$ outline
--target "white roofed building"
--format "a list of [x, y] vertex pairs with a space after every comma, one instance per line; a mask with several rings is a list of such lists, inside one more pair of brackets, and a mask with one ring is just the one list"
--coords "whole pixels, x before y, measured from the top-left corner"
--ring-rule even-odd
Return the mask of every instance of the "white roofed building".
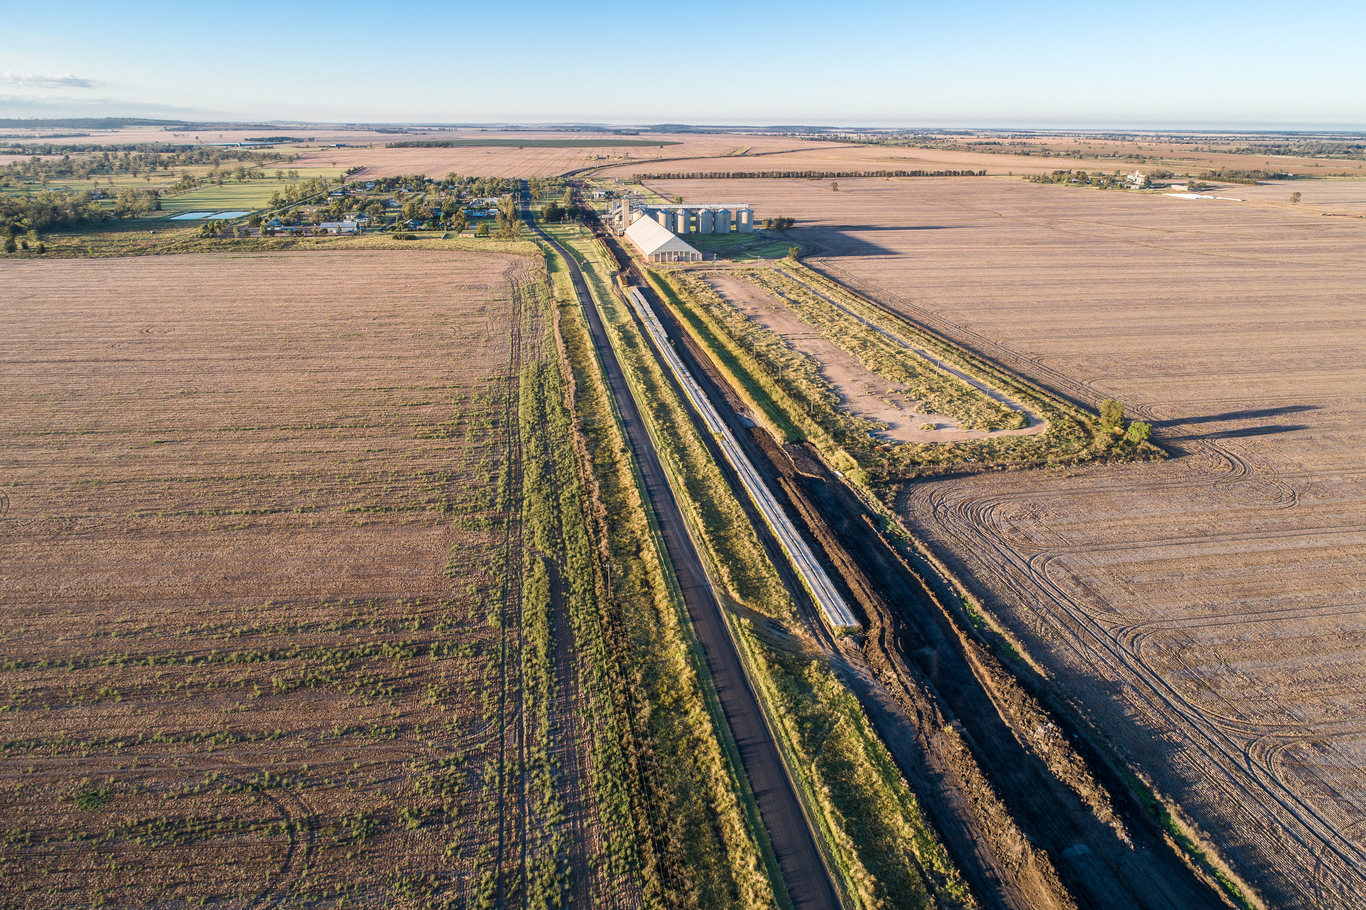
[[625, 235], [648, 262], [684, 262], [701, 261], [703, 257], [701, 252], [697, 250], [653, 219], [637, 215], [634, 221], [626, 228]]

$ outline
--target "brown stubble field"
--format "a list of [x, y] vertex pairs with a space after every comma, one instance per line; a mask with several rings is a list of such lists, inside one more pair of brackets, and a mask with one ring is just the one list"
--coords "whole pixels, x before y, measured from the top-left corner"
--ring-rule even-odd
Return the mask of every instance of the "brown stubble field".
[[0, 269], [5, 506], [0, 526], [0, 672], [5, 703], [0, 709], [0, 880], [6, 906], [258, 905], [275, 901], [424, 907], [482, 890], [503, 844], [513, 843], [518, 807], [500, 784], [518, 735], [502, 724], [517, 708], [515, 575], [520, 563], [511, 513], [498, 502], [500, 477], [516, 474], [507, 409], [519, 355], [515, 291], [531, 266], [517, 256], [374, 252], [13, 262]]
[[[786, 213], [800, 221], [789, 236], [816, 251], [805, 260], [908, 315], [1081, 402], [1115, 396], [1156, 426], [1155, 439], [1175, 455], [1169, 462], [981, 474], [909, 484], [896, 497], [904, 521], [956, 567], [1084, 715], [1185, 812], [1272, 907], [1356, 906], [1366, 894], [1366, 690], [1366, 466], [1361, 455], [1366, 438], [1366, 223], [1280, 203], [1184, 200], [998, 180], [841, 180], [839, 192], [810, 181], [671, 181], [653, 185], [691, 200], [738, 197], [751, 201], [762, 215]], [[1366, 199], [1366, 183], [1338, 183], [1334, 201], [1349, 209]]]
[[[423, 173], [437, 180], [451, 172], [464, 176], [541, 177], [558, 175], [588, 167], [622, 164], [647, 171], [674, 166], [663, 163], [667, 158], [730, 162], [734, 168], [758, 166], [762, 162], [781, 160], [785, 151], [825, 145], [796, 139], [721, 134], [643, 134], [620, 137], [632, 141], [660, 140], [665, 146], [538, 147], [462, 146], [439, 148], [385, 148], [386, 142], [375, 142], [368, 148], [312, 149], [303, 151], [292, 166], [305, 167], [364, 167], [352, 179]], [[599, 134], [570, 132], [465, 132], [451, 135], [390, 137], [389, 141], [456, 138], [495, 140], [590, 140], [604, 137]]]
[[[1153, 142], [1109, 142], [1090, 140], [1079, 143], [1032, 143], [1034, 151], [1029, 156], [1002, 149], [993, 152], [954, 148], [854, 144], [801, 140], [748, 160], [706, 156], [703, 147], [689, 148], [690, 160], [654, 163], [647, 160], [611, 164], [599, 172], [603, 177], [636, 174], [796, 171], [984, 171], [991, 176], [1051, 173], [1055, 170], [1083, 170], [1093, 173], [1169, 170], [1177, 174], [1196, 176], [1207, 170], [1226, 168], [1271, 170], [1312, 177], [1335, 175], [1366, 176], [1366, 165], [1358, 160], [1239, 154], [1217, 144], [1195, 147]], [[676, 151], [663, 157], [682, 157]]]

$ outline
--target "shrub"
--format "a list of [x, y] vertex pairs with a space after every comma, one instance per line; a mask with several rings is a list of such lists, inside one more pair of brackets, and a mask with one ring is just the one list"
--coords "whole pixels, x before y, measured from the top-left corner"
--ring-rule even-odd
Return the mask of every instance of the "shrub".
[[1131, 422], [1126, 435], [1128, 440], [1136, 445], [1144, 443], [1151, 437], [1152, 429], [1151, 424], [1140, 421]]
[[1100, 422], [1102, 427], [1109, 430], [1116, 431], [1123, 429], [1124, 411], [1122, 403], [1113, 399], [1105, 399], [1100, 402]]

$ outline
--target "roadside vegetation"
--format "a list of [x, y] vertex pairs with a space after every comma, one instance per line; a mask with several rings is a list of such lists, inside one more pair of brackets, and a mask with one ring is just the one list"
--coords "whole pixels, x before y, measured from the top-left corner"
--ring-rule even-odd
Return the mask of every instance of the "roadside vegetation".
[[[814, 644], [802, 630], [805, 622], [752, 526], [626, 307], [597, 276], [595, 292], [616, 352], [637, 390], [643, 413], [679, 495], [682, 508], [724, 600], [790, 628], [797, 646], [778, 644], [750, 619], [731, 613], [727, 618], [786, 757], [845, 900], [854, 907], [921, 907], [970, 905], [971, 898], [921, 814], [918, 803], [855, 700], [837, 680], [824, 656], [813, 656]], [[597, 241], [570, 239], [571, 249], [597, 272], [610, 258], [596, 247]]]
[[[584, 600], [572, 610], [586, 696], [595, 704], [594, 769], [604, 828], [612, 837], [609, 862], [638, 883], [647, 907], [774, 907], [776, 899], [761, 854], [762, 831], [752, 806], [744, 799], [735, 748], [718, 731], [716, 713], [686, 628], [686, 614], [647, 513], [646, 504], [580, 311], [556, 256], [547, 257], [556, 289], [562, 365], [574, 421], [563, 425], [556, 437], [563, 466], [576, 462], [582, 467], [583, 505], [591, 535], [579, 542], [577, 583], [588, 587]], [[563, 474], [556, 479], [564, 490], [579, 488], [573, 477]], [[547, 399], [560, 391], [546, 389]]]

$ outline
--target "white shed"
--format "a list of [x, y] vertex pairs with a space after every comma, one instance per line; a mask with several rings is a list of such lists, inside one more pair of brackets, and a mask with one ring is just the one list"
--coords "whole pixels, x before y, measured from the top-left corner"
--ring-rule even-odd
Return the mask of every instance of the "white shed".
[[643, 217], [634, 221], [626, 230], [626, 236], [636, 247], [644, 258], [650, 262], [679, 262], [702, 261], [701, 253], [651, 218]]

